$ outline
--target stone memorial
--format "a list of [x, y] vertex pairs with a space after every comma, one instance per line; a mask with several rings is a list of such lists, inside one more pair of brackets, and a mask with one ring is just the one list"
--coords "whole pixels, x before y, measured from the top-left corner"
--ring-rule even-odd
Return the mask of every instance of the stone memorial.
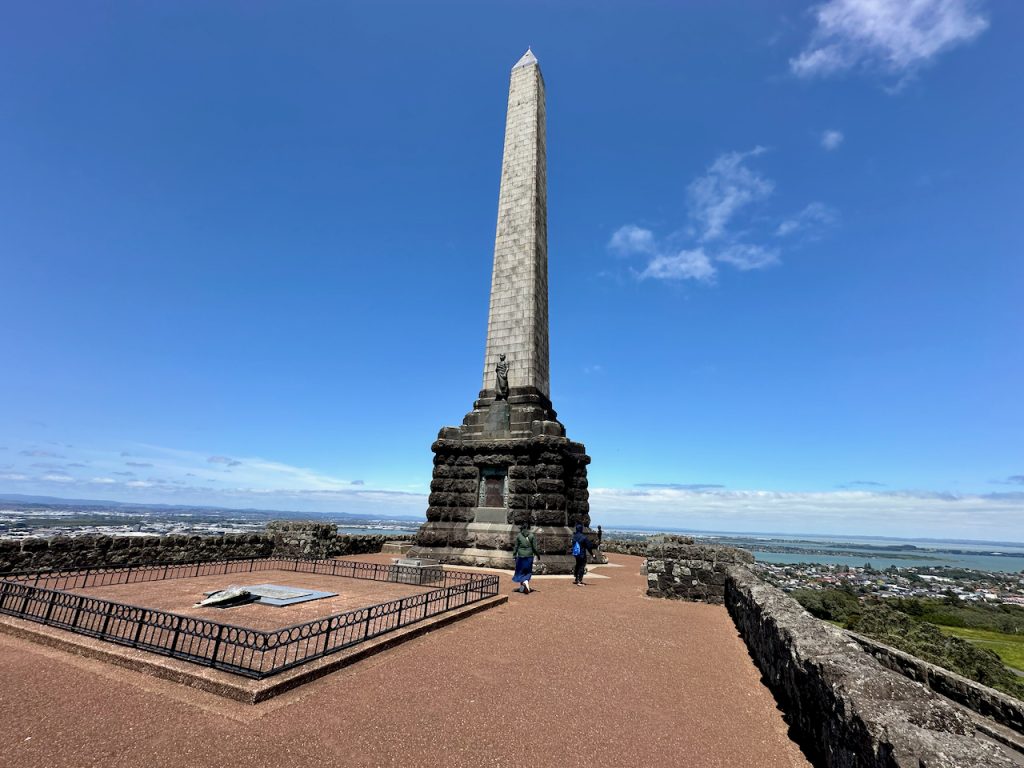
[[568, 439], [549, 398], [549, 374], [545, 106], [545, 85], [537, 59], [529, 49], [511, 70], [482, 389], [460, 427], [443, 427], [433, 447], [434, 467], [426, 522], [419, 529], [409, 555], [436, 558], [442, 562], [506, 568], [513, 567], [512, 544], [519, 525], [532, 525], [542, 554], [534, 567], [540, 573], [569, 573], [574, 559], [568, 554], [574, 525], [590, 526], [587, 480], [588, 455], [583, 444]]

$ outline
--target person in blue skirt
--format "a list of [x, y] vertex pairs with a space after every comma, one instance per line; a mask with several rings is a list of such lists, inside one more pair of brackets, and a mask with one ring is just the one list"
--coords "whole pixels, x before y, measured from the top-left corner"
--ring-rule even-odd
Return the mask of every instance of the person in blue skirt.
[[515, 591], [527, 594], [533, 591], [530, 586], [534, 558], [540, 559], [535, 536], [525, 523], [520, 528], [514, 543], [513, 552], [515, 559], [515, 572], [512, 580], [521, 586]]

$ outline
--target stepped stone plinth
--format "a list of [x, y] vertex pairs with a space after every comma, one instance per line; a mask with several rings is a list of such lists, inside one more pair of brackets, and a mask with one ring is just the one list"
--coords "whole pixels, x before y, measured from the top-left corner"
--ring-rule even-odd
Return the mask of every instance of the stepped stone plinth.
[[435, 455], [427, 520], [418, 531], [412, 554], [440, 558], [443, 562], [513, 568], [512, 543], [520, 525], [534, 528], [541, 554], [535, 572], [572, 572], [572, 557], [568, 554], [573, 526], [590, 524], [586, 468], [590, 461], [583, 444], [569, 440], [549, 397], [545, 103], [544, 82], [537, 59], [529, 50], [511, 70], [482, 390], [460, 426], [442, 428], [432, 448]]

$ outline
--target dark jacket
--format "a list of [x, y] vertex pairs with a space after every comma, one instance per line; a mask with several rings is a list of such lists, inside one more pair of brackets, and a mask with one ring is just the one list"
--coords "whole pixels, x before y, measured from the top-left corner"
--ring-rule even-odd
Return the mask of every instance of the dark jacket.
[[587, 536], [581, 532], [575, 532], [572, 537], [572, 541], [570, 545], [570, 554], [572, 551], [573, 547], [572, 545], [579, 541], [580, 547], [580, 557], [585, 557], [587, 553], [593, 554], [594, 547]]
[[539, 553], [534, 533], [532, 531], [525, 533], [521, 532], [516, 536], [513, 552], [514, 557], [539, 557]]

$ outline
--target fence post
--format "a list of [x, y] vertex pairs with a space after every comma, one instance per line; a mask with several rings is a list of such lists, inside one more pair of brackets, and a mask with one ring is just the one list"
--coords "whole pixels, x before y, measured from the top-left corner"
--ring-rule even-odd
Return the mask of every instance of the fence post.
[[221, 644], [223, 631], [225, 628], [223, 624], [218, 624], [218, 629], [213, 649], [211, 660], [211, 666], [215, 666], [218, 652]]
[[180, 633], [181, 620], [182, 621], [181, 617], [175, 617], [175, 624], [174, 633], [172, 637], [172, 641], [169, 649], [172, 655], [173, 655]]
[[133, 640], [133, 645], [138, 646], [139, 641], [142, 631], [144, 624], [143, 620], [147, 612], [143, 610], [139, 613], [137, 628]]
[[109, 623], [114, 606], [114, 603], [108, 602], [106, 612], [100, 633], [101, 636], [106, 635]]
[[48, 623], [50, 619], [54, 604], [57, 593], [56, 591], [51, 591], [46, 612], [44, 618], [43, 623]]
[[76, 600], [75, 609], [72, 620], [71, 625], [72, 628], [77, 628], [78, 622], [82, 608], [83, 603], [85, 598], [79, 597], [81, 596], [76, 596]]
[[367, 609], [367, 616], [365, 621], [364, 632], [364, 640], [369, 638], [369, 632], [372, 609]]
[[31, 595], [31, 591], [35, 589], [24, 584], [23, 587], [26, 591], [21, 607], [18, 613], [23, 616], [25, 615]]
[[2, 608], [5, 604], [11, 583], [5, 580], [4, 579], [2, 589], [0, 589], [0, 608]]

